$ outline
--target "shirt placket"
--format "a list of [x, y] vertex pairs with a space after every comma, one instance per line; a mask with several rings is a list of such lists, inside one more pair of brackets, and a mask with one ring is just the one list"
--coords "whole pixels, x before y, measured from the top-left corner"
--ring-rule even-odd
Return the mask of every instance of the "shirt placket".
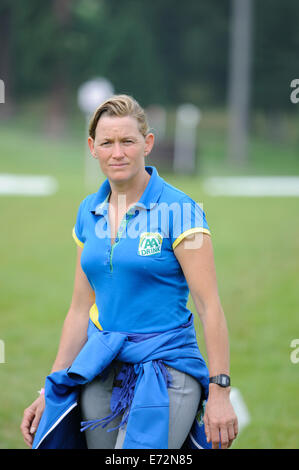
[[113, 256], [115, 248], [119, 245], [121, 239], [123, 234], [126, 230], [127, 226], [129, 222], [134, 216], [133, 210], [131, 208], [124, 216], [122, 220], [118, 229], [114, 243], [112, 246], [110, 241], [109, 239], [110, 244], [109, 255], [109, 262], [110, 272], [112, 275], [113, 271]]

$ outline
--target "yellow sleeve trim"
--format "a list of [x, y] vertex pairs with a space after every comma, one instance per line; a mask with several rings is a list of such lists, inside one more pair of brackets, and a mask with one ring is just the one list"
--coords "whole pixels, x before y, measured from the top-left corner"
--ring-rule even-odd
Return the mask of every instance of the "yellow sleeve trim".
[[96, 303], [94, 303], [90, 309], [89, 314], [91, 320], [99, 330], [103, 330], [103, 329], [100, 323], [99, 324], [98, 315], [98, 309]]
[[80, 241], [76, 235], [75, 230], [75, 228], [73, 228], [72, 235], [77, 245], [82, 248], [84, 247], [84, 243]]
[[189, 235], [194, 233], [198, 233], [198, 232], [207, 234], [211, 236], [211, 234], [209, 230], [201, 227], [198, 227], [194, 228], [187, 230], [180, 235], [174, 242], [172, 246], [173, 250], [174, 250], [183, 239]]

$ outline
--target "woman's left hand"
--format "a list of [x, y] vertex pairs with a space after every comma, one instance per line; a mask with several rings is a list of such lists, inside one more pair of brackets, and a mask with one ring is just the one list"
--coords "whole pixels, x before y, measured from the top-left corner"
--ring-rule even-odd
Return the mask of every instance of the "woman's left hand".
[[229, 393], [229, 389], [225, 389], [216, 384], [211, 384], [210, 387], [209, 397], [206, 406], [203, 420], [205, 425], [205, 431], [208, 442], [212, 442], [212, 449], [218, 449], [220, 444], [222, 450], [230, 447], [233, 441], [237, 437], [238, 431], [238, 421], [230, 400]]

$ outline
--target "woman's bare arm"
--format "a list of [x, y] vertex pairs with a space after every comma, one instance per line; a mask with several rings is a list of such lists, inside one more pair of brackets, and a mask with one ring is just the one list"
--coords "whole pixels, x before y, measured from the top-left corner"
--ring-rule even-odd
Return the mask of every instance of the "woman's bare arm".
[[66, 316], [63, 327], [57, 355], [52, 368], [52, 372], [65, 368], [71, 365], [74, 359], [82, 348], [87, 339], [87, 331], [89, 316], [89, 311], [95, 300], [95, 296], [87, 278], [81, 267], [81, 258], [82, 248], [77, 247], [77, 259], [73, 294], [69, 310]]
[[[229, 375], [229, 341], [226, 321], [219, 297], [216, 276], [212, 244], [210, 236], [206, 234], [196, 233], [185, 239], [175, 248], [175, 254], [181, 266], [187, 281], [195, 306], [203, 327], [205, 341], [208, 358], [209, 374], [213, 376], [222, 373]], [[208, 440], [212, 441], [213, 448], [218, 448], [220, 441], [222, 449], [230, 446], [238, 431], [237, 424], [237, 419], [229, 399], [230, 388], [222, 388], [216, 384], [209, 384], [209, 396], [206, 408], [204, 420]]]
[[[87, 339], [87, 330], [89, 318], [89, 311], [95, 300], [94, 292], [91, 287], [81, 267], [81, 258], [82, 248], [77, 247], [77, 258], [73, 293], [70, 307], [66, 316], [63, 327], [57, 355], [52, 368], [52, 372], [63, 369], [71, 365], [74, 359], [82, 348]], [[25, 409], [23, 419], [20, 427], [26, 444], [31, 448], [34, 436], [45, 407], [45, 400], [42, 394], [27, 408]]]

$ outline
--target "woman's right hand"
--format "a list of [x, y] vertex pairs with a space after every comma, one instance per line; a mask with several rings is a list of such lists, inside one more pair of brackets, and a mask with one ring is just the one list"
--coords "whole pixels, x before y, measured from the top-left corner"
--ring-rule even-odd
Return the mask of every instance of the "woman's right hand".
[[36, 431], [45, 407], [45, 398], [43, 393], [27, 408], [25, 409], [23, 419], [20, 427], [25, 443], [31, 448], [32, 446], [34, 435]]

